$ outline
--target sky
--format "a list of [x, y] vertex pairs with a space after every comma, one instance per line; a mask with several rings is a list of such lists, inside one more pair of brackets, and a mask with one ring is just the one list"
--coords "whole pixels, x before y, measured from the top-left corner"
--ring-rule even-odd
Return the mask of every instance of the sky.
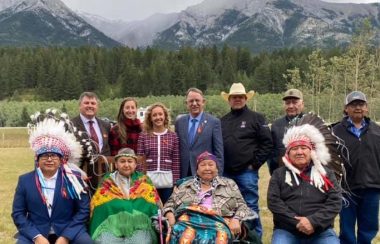
[[[185, 9], [189, 6], [197, 4], [204, 0], [62, 0], [68, 7], [74, 10], [97, 15], [113, 20], [119, 20], [117, 19], [128, 21], [145, 19], [155, 13], [166, 13], [179, 12]], [[357, 3], [361, 3], [380, 2], [380, 0], [323, 0], [327, 2], [337, 2], [342, 3], [346, 2]]]

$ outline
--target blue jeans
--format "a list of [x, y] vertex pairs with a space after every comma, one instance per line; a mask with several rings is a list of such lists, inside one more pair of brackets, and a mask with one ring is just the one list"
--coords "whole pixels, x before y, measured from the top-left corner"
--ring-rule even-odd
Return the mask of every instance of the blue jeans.
[[330, 228], [318, 234], [311, 235], [310, 237], [303, 237], [297, 236], [285, 230], [281, 229], [275, 229], [273, 233], [272, 240], [272, 244], [339, 244], [339, 240], [335, 232], [332, 228]]
[[[249, 208], [256, 212], [259, 216], [259, 212], [258, 199], [259, 201], [258, 184], [259, 176], [257, 170], [247, 169], [237, 174], [232, 174], [225, 172], [224, 173], [225, 176], [234, 180], [237, 184], [241, 192], [241, 193]], [[248, 224], [250, 228], [254, 228], [256, 232], [261, 239], [263, 233], [260, 217], [257, 218], [249, 223]]]
[[[358, 243], [363, 244], [370, 244], [372, 240], [376, 235], [379, 229], [379, 208], [380, 190], [376, 189], [366, 188], [368, 189], [353, 190], [351, 196], [344, 196], [349, 201], [348, 206], [343, 206], [340, 215], [340, 235], [339, 237], [342, 244], [348, 243], [350, 244], [354, 244]], [[355, 229], [356, 221], [358, 226], [357, 231], [357, 240], [355, 234]]]

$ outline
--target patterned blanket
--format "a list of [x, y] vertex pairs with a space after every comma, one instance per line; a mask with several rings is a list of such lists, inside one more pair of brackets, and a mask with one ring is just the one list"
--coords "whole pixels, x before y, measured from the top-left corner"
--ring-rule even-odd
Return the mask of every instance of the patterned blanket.
[[201, 206], [188, 206], [176, 212], [177, 218], [177, 222], [172, 228], [171, 234], [167, 237], [167, 242], [174, 244], [178, 244], [179, 243], [183, 244], [188, 243], [216, 244], [228, 243], [232, 238], [232, 234], [228, 226], [228, 223], [230, 219], [221, 217], [222, 216], [217, 215], [215, 211], [209, 209]]
[[[108, 240], [112, 237], [116, 240], [122, 241], [125, 243], [133, 243], [138, 239], [150, 240], [154, 243], [157, 242], [157, 236], [152, 228], [151, 217], [157, 214], [158, 210], [157, 206], [160, 200], [156, 190], [149, 178], [139, 172], [135, 172], [131, 177], [131, 185], [128, 197], [115, 182], [113, 178], [110, 174], [106, 175], [94, 195], [91, 201], [91, 218], [89, 228], [90, 234], [93, 239], [100, 242]], [[142, 243], [148, 243], [143, 241]]]

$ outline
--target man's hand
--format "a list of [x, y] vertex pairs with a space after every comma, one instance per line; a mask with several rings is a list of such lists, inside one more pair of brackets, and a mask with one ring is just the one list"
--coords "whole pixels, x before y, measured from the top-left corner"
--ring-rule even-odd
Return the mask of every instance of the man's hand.
[[69, 239], [65, 238], [67, 237], [60, 236], [56, 241], [55, 243], [58, 244], [69, 244]]
[[240, 221], [237, 219], [232, 218], [228, 225], [231, 231], [235, 236], [240, 234], [241, 232], [241, 228]]
[[44, 236], [40, 235], [34, 239], [34, 243], [37, 244], [50, 244], [48, 240], [48, 238], [47, 240]]
[[167, 212], [165, 215], [165, 216], [168, 220], [170, 226], [173, 226], [175, 223], [176, 222], [174, 214], [171, 212]]
[[310, 222], [306, 217], [301, 217], [295, 216], [295, 220], [296, 219], [299, 221], [296, 227], [299, 231], [307, 235], [312, 235], [310, 234], [314, 233], [314, 228]]

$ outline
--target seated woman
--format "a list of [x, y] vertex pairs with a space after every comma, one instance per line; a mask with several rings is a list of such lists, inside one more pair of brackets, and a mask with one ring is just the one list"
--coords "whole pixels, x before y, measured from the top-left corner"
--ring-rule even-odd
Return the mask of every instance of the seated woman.
[[137, 164], [136, 160], [137, 158], [133, 150], [129, 148], [124, 148], [119, 151], [115, 158], [115, 163], [116, 171], [106, 175], [96, 191], [91, 201], [90, 235], [96, 243], [157, 243], [157, 235], [152, 227], [151, 221], [151, 217], [157, 214], [160, 201], [158, 194], [150, 179], [145, 175], [139, 172], [135, 171]]
[[[242, 221], [245, 220], [257, 218], [257, 214], [253, 212], [246, 204], [235, 182], [232, 180], [218, 175], [217, 161], [215, 155], [205, 152], [197, 157], [197, 175], [193, 177], [185, 179], [179, 186], [174, 188], [174, 192], [164, 206], [163, 213], [168, 220], [171, 227], [171, 233], [167, 236], [167, 240], [171, 243], [211, 243], [229, 243], [242, 233]], [[252, 243], [259, 242], [254, 236], [252, 241]]]

